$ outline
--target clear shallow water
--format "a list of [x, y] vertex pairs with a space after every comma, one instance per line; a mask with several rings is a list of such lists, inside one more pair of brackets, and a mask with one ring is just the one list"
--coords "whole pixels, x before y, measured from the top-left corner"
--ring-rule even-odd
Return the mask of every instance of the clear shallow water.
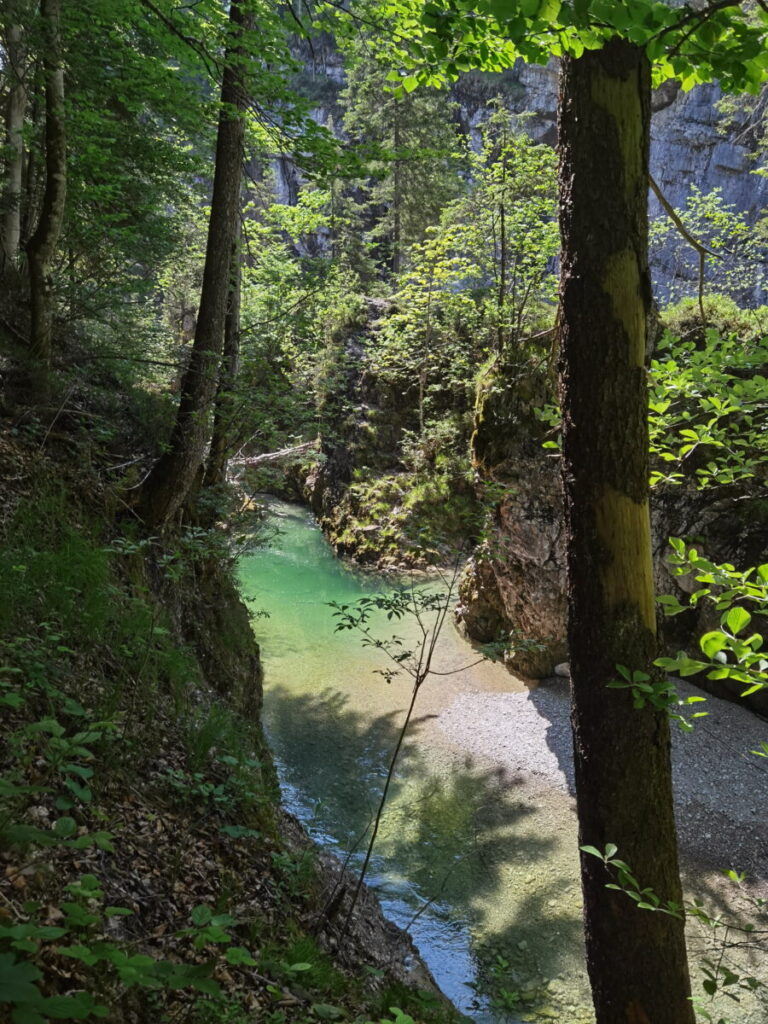
[[[485, 662], [467, 669], [477, 656], [447, 621], [433, 666], [442, 674], [428, 680], [420, 693], [366, 881], [375, 887], [388, 915], [410, 931], [444, 992], [478, 1023], [558, 1020], [573, 1024], [590, 1020], [581, 951], [581, 930], [572, 806], [567, 793], [526, 784], [497, 765], [474, 756], [465, 741], [455, 742], [441, 721], [463, 694], [524, 691], [524, 686], [500, 666]], [[336, 632], [330, 601], [345, 604], [396, 585], [361, 573], [336, 560], [311, 516], [301, 508], [274, 501], [272, 505], [281, 533], [274, 545], [241, 560], [242, 588], [254, 611], [270, 613], [254, 622], [265, 666], [265, 727], [277, 760], [287, 802], [315, 838], [344, 856], [349, 849], [362, 850], [411, 691], [410, 680], [405, 674], [388, 684], [379, 672], [387, 663], [380, 652], [365, 646], [349, 631]], [[482, 990], [477, 996], [478, 958], [492, 964], [502, 956], [495, 985], [529, 995], [508, 1012], [492, 1008]], [[408, 647], [418, 630], [412, 621], [390, 622], [382, 614], [372, 620], [378, 637], [400, 636]]]

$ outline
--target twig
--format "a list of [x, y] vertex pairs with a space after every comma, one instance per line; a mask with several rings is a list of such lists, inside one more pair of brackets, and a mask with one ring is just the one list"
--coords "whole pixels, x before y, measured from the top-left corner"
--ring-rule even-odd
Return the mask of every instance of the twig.
[[699, 257], [698, 302], [703, 327], [706, 327], [706, 318], [703, 303], [704, 273], [705, 256], [710, 255], [718, 258], [719, 254], [708, 248], [692, 236], [677, 213], [662, 192], [652, 175], [649, 174], [649, 183], [652, 191], [680, 234], [695, 250]]
[[[415, 668], [405, 668], [412, 675], [414, 682], [409, 705], [390, 760], [383, 790], [379, 802], [365, 856], [339, 938], [346, 935], [356, 905], [360, 894], [372, 855], [400, 752], [412, 718], [420, 688], [431, 673], [431, 665], [437, 643], [445, 622], [452, 594], [459, 573], [459, 560], [457, 560], [445, 598], [429, 631], [424, 626], [418, 605], [415, 599], [415, 584], [411, 579], [411, 587], [414, 615], [422, 633], [423, 638], [419, 646], [419, 653]], [[385, 651], [393, 661], [398, 661], [383, 647]]]
[[38, 449], [42, 451], [53, 428], [65, 409], [66, 404], [74, 392], [74, 385], [70, 387], [59, 408], [48, 427]]

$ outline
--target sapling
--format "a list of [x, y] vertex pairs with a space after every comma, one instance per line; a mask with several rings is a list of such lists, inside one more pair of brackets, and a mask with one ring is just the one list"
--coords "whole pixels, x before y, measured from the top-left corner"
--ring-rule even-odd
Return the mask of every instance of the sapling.
[[[445, 588], [442, 592], [419, 589], [413, 581], [389, 594], [379, 594], [363, 598], [350, 606], [331, 602], [337, 622], [335, 631], [350, 630], [359, 634], [363, 645], [382, 651], [390, 663], [377, 671], [388, 683], [403, 671], [413, 680], [410, 699], [389, 763], [362, 865], [341, 931], [342, 936], [346, 934], [366, 876], [399, 757], [413, 714], [420, 689], [430, 676], [450, 675], [470, 668], [486, 659], [485, 653], [467, 665], [445, 672], [438, 671], [433, 666], [438, 641], [446, 621], [459, 574], [458, 562], [449, 575], [440, 575]], [[403, 638], [393, 635], [383, 640], [375, 634], [371, 618], [373, 611], [385, 612], [388, 620], [399, 620], [409, 615], [417, 625], [417, 640], [413, 650], [405, 649]]]

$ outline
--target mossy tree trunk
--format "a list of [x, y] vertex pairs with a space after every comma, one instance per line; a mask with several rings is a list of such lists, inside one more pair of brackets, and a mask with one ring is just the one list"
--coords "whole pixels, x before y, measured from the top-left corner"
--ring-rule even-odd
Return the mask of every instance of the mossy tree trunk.
[[[568, 550], [569, 641], [572, 677], [572, 712], [580, 843], [603, 849], [612, 842], [644, 887], [649, 885], [662, 901], [682, 902], [672, 801], [668, 717], [650, 708], [634, 710], [630, 692], [605, 687], [617, 675], [616, 664], [651, 672], [656, 642], [648, 496], [647, 390], [644, 363], [646, 321], [651, 299], [647, 260], [647, 208], [650, 90], [649, 64], [641, 49], [615, 39], [602, 49], [564, 60], [559, 125], [562, 253], [560, 386], [563, 415], [563, 456]], [[640, 909], [625, 893], [605, 888], [614, 879], [599, 858], [581, 853], [587, 959], [598, 1024], [694, 1024], [682, 920]]]
[[240, 341], [241, 273], [240, 234], [238, 230], [233, 248], [229, 292], [225, 324], [222, 362], [216, 397], [211, 441], [203, 481], [203, 488], [218, 488], [225, 483], [227, 466], [233, 434], [234, 396], [240, 364]]
[[26, 78], [26, 63], [24, 33], [21, 24], [9, 24], [6, 34], [7, 58], [6, 71], [8, 82], [5, 123], [5, 142], [7, 155], [5, 170], [5, 184], [3, 198], [3, 220], [2, 243], [4, 262], [14, 268], [17, 264], [20, 243], [24, 153], [23, 132], [27, 101]]
[[53, 314], [53, 300], [51, 282], [51, 267], [63, 224], [66, 197], [67, 173], [66, 132], [64, 118], [64, 72], [61, 50], [60, 0], [41, 0], [40, 8], [42, 35], [44, 42], [43, 60], [45, 91], [45, 183], [41, 212], [35, 229], [26, 246], [29, 266], [30, 300], [30, 338], [26, 388], [32, 397], [43, 400], [47, 397], [52, 356]]
[[211, 412], [218, 384], [230, 287], [233, 253], [238, 232], [244, 139], [244, 114], [247, 103], [247, 92], [244, 86], [245, 57], [242, 44], [243, 35], [250, 25], [239, 4], [234, 1], [230, 7], [231, 39], [225, 55], [217, 136], [215, 167], [201, 296], [195, 334], [188, 366], [181, 383], [181, 395], [174, 426], [167, 451], [156, 462], [142, 490], [137, 509], [149, 529], [162, 529], [176, 517], [201, 479], [206, 448], [210, 437]]

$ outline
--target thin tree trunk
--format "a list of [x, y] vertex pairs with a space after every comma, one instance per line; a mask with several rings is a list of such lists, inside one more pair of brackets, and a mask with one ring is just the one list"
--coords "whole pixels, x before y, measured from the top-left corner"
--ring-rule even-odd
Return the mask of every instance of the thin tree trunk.
[[218, 126], [214, 178], [201, 297], [190, 361], [181, 383], [181, 397], [168, 449], [155, 464], [143, 488], [139, 501], [139, 511], [149, 528], [162, 528], [170, 522], [187, 500], [201, 473], [210, 431], [210, 416], [218, 382], [230, 285], [231, 259], [238, 228], [244, 133], [244, 113], [247, 99], [242, 80], [243, 58], [240, 41], [247, 27], [239, 3], [233, 2], [230, 8], [231, 39], [225, 58]]
[[395, 99], [393, 105], [394, 115], [393, 138], [393, 146], [395, 154], [393, 172], [393, 237], [392, 270], [394, 274], [400, 273], [401, 265], [402, 228], [401, 224], [402, 208], [402, 166], [400, 154], [401, 136], [400, 127], [401, 107], [399, 101]]
[[66, 156], [66, 133], [64, 119], [64, 74], [61, 51], [60, 14], [60, 0], [41, 0], [41, 15], [44, 38], [45, 114], [45, 185], [42, 206], [37, 226], [27, 245], [30, 286], [30, 382], [33, 393], [42, 398], [47, 394], [52, 353], [52, 331], [53, 309], [50, 275], [52, 262], [61, 232], [64, 216], [67, 179]]
[[232, 254], [229, 294], [225, 323], [222, 365], [216, 397], [211, 442], [203, 482], [203, 487], [218, 487], [225, 483], [227, 460], [230, 448], [232, 428], [232, 398], [239, 371], [240, 354], [241, 261], [238, 230]]
[[[656, 643], [648, 497], [647, 391], [644, 364], [646, 322], [651, 300], [647, 261], [647, 208], [650, 88], [649, 65], [641, 49], [615, 39], [600, 50], [564, 60], [559, 127], [562, 253], [560, 386], [564, 428], [563, 455], [568, 547], [569, 637], [572, 680], [572, 713], [580, 842], [601, 849], [613, 842], [642, 885], [651, 887], [661, 900], [681, 901], [671, 783], [668, 717], [662, 712], [634, 709], [629, 691], [605, 688], [617, 675], [616, 664], [650, 672]], [[599, 858], [581, 853], [587, 960], [598, 1024], [694, 1024], [682, 920], [640, 909], [624, 893], [605, 888], [613, 879]]]
[[497, 349], [500, 355], [504, 351], [506, 333], [504, 323], [504, 310], [506, 298], [507, 282], [507, 250], [506, 227], [506, 194], [507, 174], [506, 133], [504, 139], [504, 152], [502, 158], [502, 182], [501, 197], [499, 207], [499, 229], [500, 233], [499, 242], [499, 282], [497, 300], [497, 314], [498, 318], [497, 335]]
[[[38, 220], [38, 212], [42, 205], [40, 200], [43, 189], [44, 170], [38, 146], [31, 146], [26, 153], [23, 168], [22, 200], [21, 207], [21, 246], [26, 249], [25, 240], [29, 239]], [[31, 89], [31, 101], [28, 105], [28, 119], [34, 136], [42, 132], [42, 125], [44, 118], [44, 102], [41, 102], [40, 89]], [[34, 69], [30, 67], [29, 74], [30, 80], [35, 81]]]
[[23, 180], [23, 130], [27, 99], [25, 80], [25, 58], [23, 42], [23, 30], [21, 25], [12, 25], [7, 32], [7, 66], [9, 85], [6, 111], [5, 140], [7, 150], [6, 181], [3, 199], [4, 215], [3, 220], [2, 243], [4, 258], [7, 264], [15, 266], [19, 253], [21, 226], [21, 204]]

